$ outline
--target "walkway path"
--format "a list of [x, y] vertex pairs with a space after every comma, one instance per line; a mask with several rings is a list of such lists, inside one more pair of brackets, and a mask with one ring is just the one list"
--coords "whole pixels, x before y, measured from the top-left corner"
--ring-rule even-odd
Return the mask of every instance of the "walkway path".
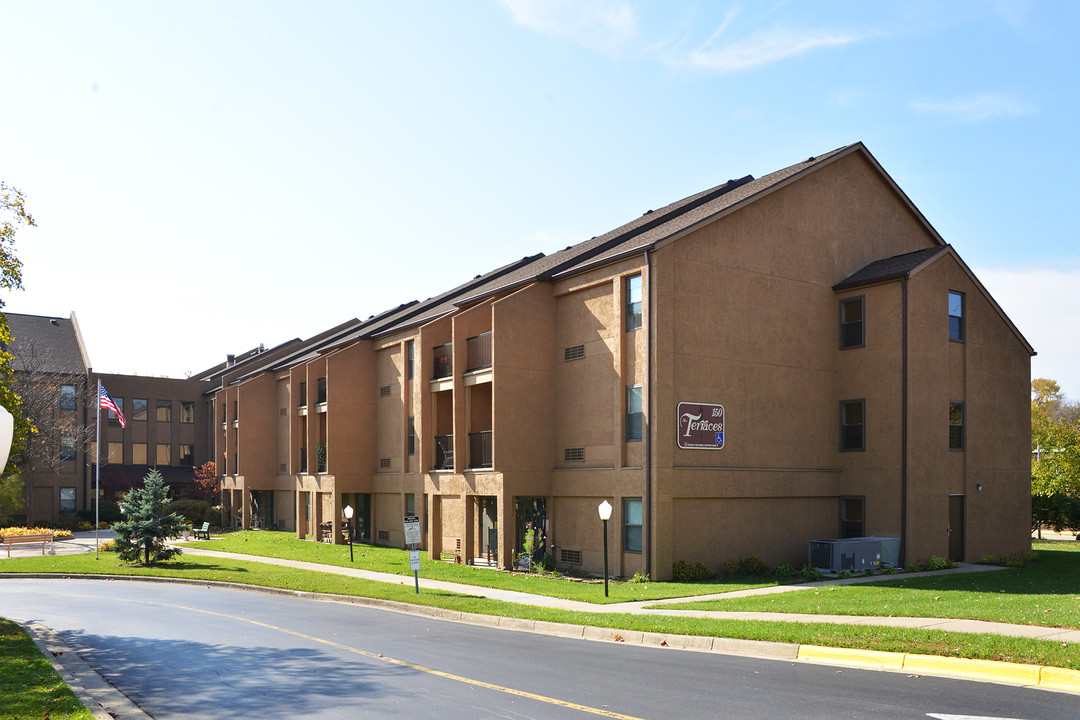
[[[877, 576], [754, 589], [702, 596], [607, 604], [597, 604], [472, 585], [420, 578], [420, 588], [451, 592], [540, 607], [597, 613], [620, 613], [708, 618], [869, 625], [930, 629], [966, 633], [993, 633], [998, 635], [1052, 640], [1080, 644], [1080, 630], [971, 620], [939, 618], [821, 615], [786, 613], [685, 610], [673, 606], [687, 602], [806, 590], [829, 585], [862, 583], [891, 579], [896, 576]], [[323, 572], [394, 584], [412, 584], [412, 579], [405, 576], [337, 566], [200, 549], [193, 543], [184, 543], [184, 552], [193, 555], [234, 559]], [[992, 571], [998, 568], [975, 565], [962, 565], [955, 569], [935, 572], [934, 574]], [[923, 574], [914, 572], [904, 577], [916, 577]], [[651, 609], [647, 606], [664, 605], [662, 609]]]
[[[1000, 635], [1080, 643], [1080, 630], [973, 620], [938, 618], [833, 615], [757, 612], [708, 611], [692, 609], [679, 609], [678, 605], [691, 602], [800, 591], [826, 586], [865, 583], [892, 579], [896, 576], [878, 575], [873, 576], [769, 587], [690, 597], [608, 604], [596, 604], [513, 591], [423, 578], [418, 579], [421, 588], [482, 597], [531, 606], [595, 613], [620, 613], [708, 618], [866, 625], [929, 629], [966, 633], [991, 633]], [[329, 573], [392, 584], [413, 584], [412, 577], [331, 565], [201, 549], [196, 541], [179, 543], [187, 554], [226, 558]], [[95, 548], [95, 536], [92, 531], [75, 533], [73, 539], [54, 542], [54, 554], [93, 553]], [[935, 575], [999, 570], [990, 566], [961, 564], [958, 568], [934, 572]], [[13, 557], [40, 554], [40, 547], [15, 547]], [[112, 531], [100, 531], [101, 542], [112, 538]], [[910, 573], [903, 577], [918, 577], [924, 573]]]

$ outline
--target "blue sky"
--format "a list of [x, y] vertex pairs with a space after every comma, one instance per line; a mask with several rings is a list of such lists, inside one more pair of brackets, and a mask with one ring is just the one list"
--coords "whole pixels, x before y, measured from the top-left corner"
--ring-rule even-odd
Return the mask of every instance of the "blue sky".
[[0, 110], [0, 179], [23, 190], [40, 227], [20, 231], [16, 250], [25, 263], [25, 291], [4, 294], [8, 311], [65, 316], [76, 311], [96, 370], [182, 376], [263, 342], [269, 346], [443, 291], [481, 272], [536, 252], [548, 253], [599, 234], [652, 209], [737, 176], [763, 174], [852, 142], [862, 140], [946, 240], [953, 244], [1037, 350], [1032, 375], [1055, 378], [1072, 398], [1080, 398], [1080, 257], [1077, 191], [1080, 2], [667, 2], [479, 0], [468, 2], [0, 2], [0, 65], [5, 69]]

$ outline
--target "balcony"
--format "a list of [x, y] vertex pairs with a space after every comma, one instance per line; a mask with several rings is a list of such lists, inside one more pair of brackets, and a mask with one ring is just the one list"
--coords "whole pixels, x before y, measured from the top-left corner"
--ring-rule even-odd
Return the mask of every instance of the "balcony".
[[323, 473], [327, 472], [327, 447], [324, 445], [316, 445], [316, 473]]
[[308, 467], [307, 456], [307, 447], [301, 447], [299, 457], [299, 473], [303, 474], [307, 472]]
[[451, 377], [453, 373], [453, 359], [452, 355], [453, 347], [451, 342], [434, 348], [434, 354], [433, 379], [437, 380], [439, 379]]
[[454, 464], [453, 435], [434, 436], [435, 446], [435, 459], [434, 470], [453, 470]]
[[467, 361], [466, 372], [489, 368], [492, 366], [492, 333], [489, 332], [466, 339], [466, 347]]
[[326, 377], [317, 378], [316, 404], [325, 404], [327, 401], [327, 390]]
[[470, 461], [469, 468], [491, 468], [493, 463], [492, 444], [492, 431], [477, 432], [469, 433]]

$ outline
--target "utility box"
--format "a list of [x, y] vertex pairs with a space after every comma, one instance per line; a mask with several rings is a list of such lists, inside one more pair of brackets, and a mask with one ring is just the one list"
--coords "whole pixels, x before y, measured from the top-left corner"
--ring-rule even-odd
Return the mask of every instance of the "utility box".
[[881, 538], [864, 537], [856, 538], [821, 540], [811, 540], [809, 546], [809, 565], [827, 573], [858, 572], [878, 569], [881, 562]]

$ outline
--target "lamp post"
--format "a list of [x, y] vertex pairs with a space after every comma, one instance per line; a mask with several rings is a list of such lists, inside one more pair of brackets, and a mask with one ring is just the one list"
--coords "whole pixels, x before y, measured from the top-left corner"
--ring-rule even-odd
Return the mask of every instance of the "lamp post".
[[611, 516], [612, 510], [612, 506], [605, 498], [598, 507], [599, 517], [603, 522], [603, 546], [604, 568], [604, 587], [605, 597], [608, 597], [608, 540], [607, 523]]
[[351, 505], [346, 505], [343, 512], [347, 522], [348, 533], [350, 552], [350, 562], [353, 562], [352, 531], [351, 522], [354, 512], [354, 510]]

